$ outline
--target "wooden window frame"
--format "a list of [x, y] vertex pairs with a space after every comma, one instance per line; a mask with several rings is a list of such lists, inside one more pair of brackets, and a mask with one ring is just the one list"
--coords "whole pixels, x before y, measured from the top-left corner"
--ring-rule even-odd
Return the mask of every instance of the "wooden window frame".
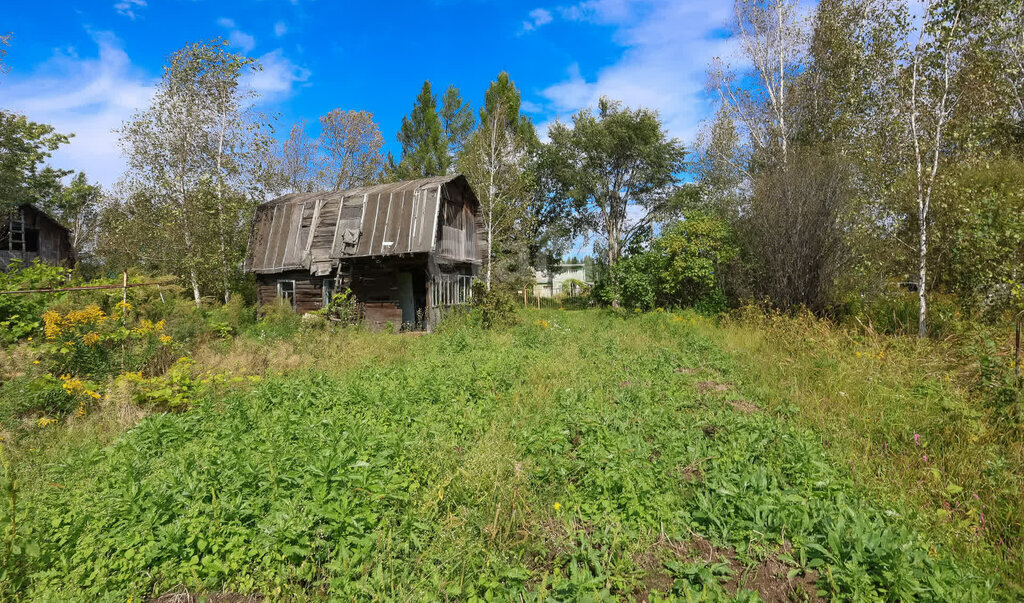
[[[289, 299], [292, 309], [296, 310], [295, 287], [296, 280], [277, 280], [277, 295], [278, 299]], [[290, 298], [285, 296], [282, 285], [286, 283], [291, 283], [291, 293]]]

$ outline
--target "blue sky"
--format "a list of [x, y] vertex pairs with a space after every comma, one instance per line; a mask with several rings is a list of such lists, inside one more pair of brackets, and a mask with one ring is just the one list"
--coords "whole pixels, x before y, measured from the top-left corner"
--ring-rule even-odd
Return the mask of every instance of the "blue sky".
[[326, 0], [262, 0], [257, 2], [186, 0], [109, 0], [82, 2], [11, 2], [4, 10], [0, 31], [15, 34], [7, 58], [9, 73], [0, 76], [0, 105], [76, 134], [74, 141], [54, 157], [55, 165], [83, 171], [106, 186], [114, 185], [124, 166], [113, 129], [148, 102], [166, 56], [187, 43], [223, 35], [238, 50], [260, 60], [265, 70], [250, 84], [261, 94], [260, 109], [277, 117], [278, 134], [285, 133], [292, 122], [303, 117], [311, 121], [334, 108], [365, 110], [374, 113], [390, 149], [395, 150], [395, 132], [426, 78], [440, 91], [452, 83], [478, 108], [487, 85], [501, 70], [507, 70], [523, 93], [524, 108], [543, 135], [552, 119], [567, 119], [578, 109], [593, 105], [601, 95], [660, 110], [669, 133], [692, 144], [699, 123], [711, 109], [703, 90], [708, 60], [731, 51], [723, 32], [732, 11], [731, 1], [589, 0], [563, 3], [468, 0], [330, 2]]

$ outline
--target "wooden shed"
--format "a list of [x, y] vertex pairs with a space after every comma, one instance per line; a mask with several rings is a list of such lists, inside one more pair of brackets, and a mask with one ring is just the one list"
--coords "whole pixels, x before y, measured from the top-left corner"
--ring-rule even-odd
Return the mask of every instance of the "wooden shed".
[[11, 213], [5, 223], [0, 223], [0, 270], [7, 270], [12, 260], [21, 260], [27, 264], [37, 259], [43, 262], [56, 265], [71, 266], [74, 262], [74, 255], [69, 230], [40, 209], [30, 204], [23, 204]]
[[371, 325], [420, 330], [434, 326], [445, 308], [463, 303], [470, 297], [472, 281], [484, 260], [483, 227], [479, 202], [464, 176], [452, 175], [362, 187], [343, 191], [288, 194], [256, 208], [244, 269], [257, 275], [259, 304], [286, 298], [299, 313], [322, 308], [333, 293], [349, 287], [360, 305], [365, 321]]

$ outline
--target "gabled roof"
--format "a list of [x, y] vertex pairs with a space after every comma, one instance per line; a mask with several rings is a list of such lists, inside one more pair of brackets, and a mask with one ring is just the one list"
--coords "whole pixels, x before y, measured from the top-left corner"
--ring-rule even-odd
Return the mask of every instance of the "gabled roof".
[[464, 177], [459, 174], [361, 187], [348, 190], [289, 194], [260, 205], [255, 212], [245, 266], [246, 271], [262, 273], [309, 268], [313, 273], [326, 274], [333, 263], [342, 258], [383, 256], [429, 252], [433, 250], [442, 186], [460, 186], [469, 198], [475, 199]]

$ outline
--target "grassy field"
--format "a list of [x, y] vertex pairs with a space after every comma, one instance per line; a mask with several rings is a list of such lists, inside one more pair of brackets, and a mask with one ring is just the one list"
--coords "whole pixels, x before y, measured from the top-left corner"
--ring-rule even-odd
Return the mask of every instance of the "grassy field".
[[802, 326], [720, 324], [693, 314], [654, 313], [622, 317], [608, 311], [524, 311], [517, 326], [489, 332], [455, 321], [433, 336], [392, 336], [351, 330], [305, 333], [294, 339], [241, 338], [207, 347], [195, 354], [195, 367], [244, 378], [205, 384], [185, 412], [146, 415], [112, 396], [100, 413], [25, 435], [4, 450], [5, 464], [21, 484], [15, 515], [20, 542], [0, 597], [58, 601], [138, 601], [169, 592], [235, 593], [289, 599], [487, 600], [650, 599], [772, 601], [832, 599], [937, 601], [1011, 599], [1018, 595], [1020, 502], [1003, 498], [1020, 486], [1019, 451], [991, 434], [946, 370], [923, 362], [932, 352], [909, 343], [907, 349]]

